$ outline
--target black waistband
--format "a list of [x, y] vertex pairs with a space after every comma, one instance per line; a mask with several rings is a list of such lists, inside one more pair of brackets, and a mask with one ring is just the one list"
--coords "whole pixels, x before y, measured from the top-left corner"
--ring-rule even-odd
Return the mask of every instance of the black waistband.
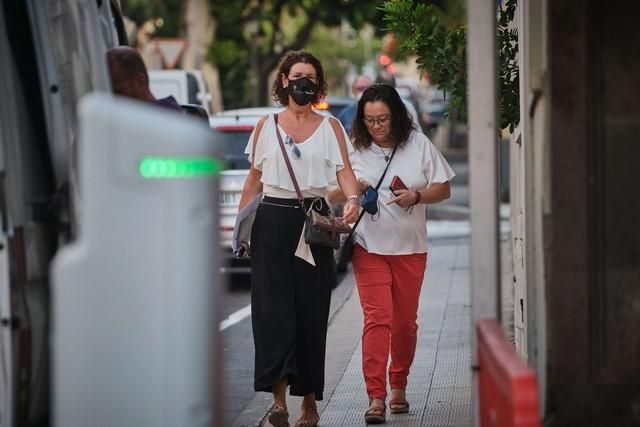
[[[295, 199], [291, 198], [280, 198], [269, 196], [264, 196], [262, 201], [264, 201], [286, 205], [299, 205], [299, 201], [296, 197]], [[324, 205], [325, 199], [321, 197], [315, 197], [317, 198], [311, 197], [313, 198], [304, 198], [304, 204], [311, 203], [317, 199], [321, 200]]]

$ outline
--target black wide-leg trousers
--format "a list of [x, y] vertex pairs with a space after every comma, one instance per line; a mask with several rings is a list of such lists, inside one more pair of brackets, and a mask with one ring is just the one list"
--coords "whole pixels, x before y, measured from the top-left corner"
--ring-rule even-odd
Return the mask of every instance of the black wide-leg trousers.
[[[326, 336], [332, 286], [335, 281], [335, 261], [331, 247], [310, 246], [317, 266], [310, 264], [294, 255], [304, 225], [304, 213], [296, 199], [285, 199], [265, 197], [257, 210], [251, 237], [251, 259], [252, 265], [251, 288], [252, 319], [255, 353], [254, 387], [256, 391], [272, 392], [272, 385], [286, 376], [291, 394], [300, 397], [314, 392], [316, 400], [323, 400]], [[323, 202], [322, 210], [326, 212], [330, 208]], [[312, 200], [304, 199], [307, 207]]]

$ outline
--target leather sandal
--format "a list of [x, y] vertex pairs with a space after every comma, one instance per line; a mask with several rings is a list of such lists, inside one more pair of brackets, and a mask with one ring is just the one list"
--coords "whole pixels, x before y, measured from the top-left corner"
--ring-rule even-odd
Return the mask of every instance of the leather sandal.
[[[381, 424], [385, 423], [386, 419], [386, 406], [383, 402], [383, 407], [370, 407], [366, 411], [364, 416], [366, 424]], [[370, 406], [372, 401], [374, 399], [370, 400]]]
[[390, 400], [389, 404], [390, 412], [393, 414], [401, 414], [408, 413], [409, 411], [409, 402], [405, 399], [397, 399], [393, 400]]
[[[313, 406], [310, 407], [304, 406], [300, 409], [302, 409], [302, 414], [293, 427], [317, 427], [320, 420], [319, 415], [317, 411], [317, 407]], [[311, 417], [306, 416], [311, 412]]]
[[289, 421], [288, 423], [289, 414], [287, 410], [282, 406], [278, 405], [274, 405], [268, 417], [268, 421], [275, 427], [289, 427]]

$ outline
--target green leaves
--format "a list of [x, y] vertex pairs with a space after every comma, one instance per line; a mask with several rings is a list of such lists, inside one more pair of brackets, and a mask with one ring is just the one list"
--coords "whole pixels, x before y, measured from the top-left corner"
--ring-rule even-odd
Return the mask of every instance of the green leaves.
[[[457, 19], [446, 19], [441, 10], [432, 4], [409, 0], [389, 0], [384, 2], [381, 8], [384, 14], [383, 18], [387, 29], [395, 34], [401, 42], [400, 49], [402, 55], [416, 54], [418, 66], [421, 73], [427, 73], [431, 81], [448, 95], [450, 111], [456, 111], [461, 121], [467, 121], [467, 75], [466, 52], [466, 27], [462, 24], [447, 25], [445, 21], [453, 22]], [[500, 93], [499, 106], [501, 128], [508, 128], [512, 131], [519, 122], [519, 83], [517, 30], [512, 26], [517, 0], [506, 0], [504, 7], [500, 11], [497, 32], [497, 40], [499, 51], [499, 81]]]
[[498, 23], [497, 42], [499, 49], [499, 57], [500, 65], [499, 72], [500, 94], [499, 107], [501, 128], [509, 128], [511, 133], [520, 121], [519, 92], [518, 44], [518, 36], [517, 31], [512, 24], [515, 14], [517, 0], [507, 0], [504, 7], [500, 12]]
[[163, 37], [175, 37], [179, 36], [180, 26], [181, 0], [129, 0], [126, 7], [127, 16], [140, 25], [150, 19], [162, 18], [162, 25], [156, 28], [157, 32], [156, 35]]
[[466, 32], [463, 27], [450, 30], [442, 23], [438, 12], [433, 4], [420, 4], [414, 5], [411, 0], [388, 0], [383, 5], [384, 19], [388, 30], [393, 32], [401, 41], [400, 50], [402, 54], [418, 54], [417, 63], [420, 71], [427, 74], [431, 82], [436, 85], [447, 94], [450, 104], [450, 109], [458, 111], [462, 120], [466, 120]]

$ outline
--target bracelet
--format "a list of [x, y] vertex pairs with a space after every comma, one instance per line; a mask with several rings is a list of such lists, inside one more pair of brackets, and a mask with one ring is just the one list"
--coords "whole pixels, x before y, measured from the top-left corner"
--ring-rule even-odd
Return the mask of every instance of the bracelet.
[[416, 195], [416, 199], [414, 203], [410, 206], [414, 206], [420, 203], [422, 199], [422, 196], [420, 192], [418, 191], [414, 191], [415, 195]]
[[359, 197], [358, 195], [352, 195], [347, 198], [347, 202], [351, 201], [349, 200], [354, 200], [358, 206], [359, 204], [360, 206]]

